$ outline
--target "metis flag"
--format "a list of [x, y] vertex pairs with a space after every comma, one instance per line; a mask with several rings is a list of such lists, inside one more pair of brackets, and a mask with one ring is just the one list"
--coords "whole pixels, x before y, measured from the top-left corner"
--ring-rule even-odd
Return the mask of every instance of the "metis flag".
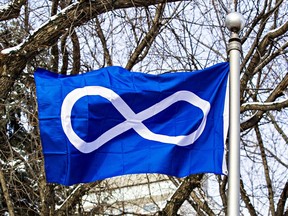
[[35, 74], [40, 131], [44, 157], [47, 182], [69, 185], [90, 182], [110, 177], [128, 174], [145, 173], [158, 173], [181, 177], [198, 173], [205, 173], [226, 174], [226, 164], [224, 158], [224, 145], [228, 128], [228, 83], [229, 63], [221, 63], [199, 71], [167, 73], [156, 75], [128, 71], [123, 68], [114, 66], [108, 67], [78, 75], [61, 75], [38, 68]]

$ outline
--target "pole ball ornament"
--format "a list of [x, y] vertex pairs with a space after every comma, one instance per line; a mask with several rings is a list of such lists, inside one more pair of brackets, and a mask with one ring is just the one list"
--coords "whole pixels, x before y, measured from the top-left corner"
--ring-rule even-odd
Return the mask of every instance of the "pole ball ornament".
[[235, 12], [231, 12], [233, 13], [229, 13], [226, 17], [226, 21], [225, 19], [226, 25], [226, 27], [232, 32], [233, 32], [237, 33], [243, 29], [245, 22], [245, 20], [241, 13]]

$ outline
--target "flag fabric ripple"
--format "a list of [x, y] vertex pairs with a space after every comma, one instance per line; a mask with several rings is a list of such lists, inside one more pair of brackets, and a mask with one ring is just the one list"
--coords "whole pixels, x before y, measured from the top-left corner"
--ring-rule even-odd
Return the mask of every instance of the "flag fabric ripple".
[[157, 173], [181, 177], [192, 174], [205, 173], [226, 174], [225, 150], [225, 141], [228, 129], [228, 85], [229, 63], [224, 62], [202, 70], [187, 72], [179, 72], [156, 75], [128, 71], [123, 68], [115, 66], [108, 67], [78, 75], [62, 75], [38, 68], [34, 75], [37, 95], [39, 124], [45, 164], [45, 169], [47, 182], [68, 185], [91, 182], [115, 176], [140, 173]]

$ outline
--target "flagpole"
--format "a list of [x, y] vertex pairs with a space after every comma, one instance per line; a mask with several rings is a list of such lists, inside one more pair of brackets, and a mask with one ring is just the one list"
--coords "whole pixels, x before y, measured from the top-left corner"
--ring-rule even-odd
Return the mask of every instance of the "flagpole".
[[228, 216], [240, 216], [240, 62], [241, 42], [238, 34], [244, 26], [244, 19], [241, 13], [233, 12], [228, 14], [226, 18], [226, 26], [231, 32], [231, 37], [229, 40], [228, 51], [230, 66], [229, 84], [230, 88], [230, 99], [229, 134], [229, 153], [228, 176]]

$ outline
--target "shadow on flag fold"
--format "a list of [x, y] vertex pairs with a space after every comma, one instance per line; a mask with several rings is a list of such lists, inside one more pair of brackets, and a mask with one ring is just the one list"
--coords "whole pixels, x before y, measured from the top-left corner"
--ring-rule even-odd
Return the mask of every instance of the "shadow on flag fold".
[[42, 146], [44, 157], [47, 182], [68, 185], [91, 182], [115, 176], [140, 173], [159, 173], [179, 177], [183, 177], [191, 174], [204, 173], [227, 174], [225, 158], [225, 144], [228, 128], [229, 109], [228, 86], [229, 63], [224, 62], [200, 71], [168, 73], [160, 75], [153, 75], [128, 71], [124, 68], [113, 66], [78, 75], [62, 75], [50, 72], [44, 69], [37, 69], [34, 75], [35, 79], [38, 105], [38, 113]]

